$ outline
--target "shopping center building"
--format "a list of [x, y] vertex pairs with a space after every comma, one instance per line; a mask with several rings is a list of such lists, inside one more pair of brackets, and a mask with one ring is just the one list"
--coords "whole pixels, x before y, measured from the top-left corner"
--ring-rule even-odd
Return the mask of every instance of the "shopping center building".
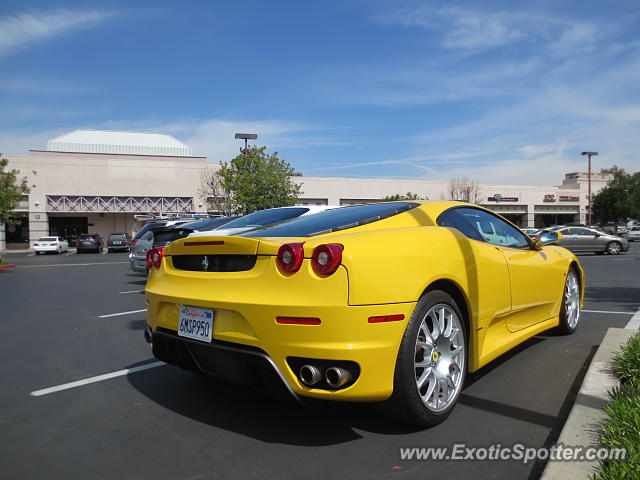
[[[0, 248], [27, 248], [41, 236], [52, 235], [68, 236], [83, 233], [98, 233], [104, 237], [113, 232], [135, 231], [143, 218], [154, 215], [208, 213], [206, 199], [198, 197], [198, 189], [203, 170], [216, 165], [208, 162], [206, 157], [194, 156], [191, 147], [169, 135], [149, 133], [78, 130], [50, 140], [45, 150], [30, 150], [27, 155], [7, 155], [10, 168], [18, 169], [28, 180], [31, 190], [16, 207], [13, 216], [17, 225], [0, 225]], [[536, 227], [572, 222], [584, 224], [587, 206], [587, 189], [588, 175], [584, 173], [567, 173], [560, 186], [497, 185], [479, 184], [477, 203], [501, 214], [522, 227]], [[449, 181], [412, 179], [315, 177], [293, 177], [303, 187], [299, 204], [344, 205], [375, 202], [386, 196], [411, 192], [430, 199], [448, 199]], [[592, 174], [591, 181], [594, 194], [609, 181], [609, 174]]]

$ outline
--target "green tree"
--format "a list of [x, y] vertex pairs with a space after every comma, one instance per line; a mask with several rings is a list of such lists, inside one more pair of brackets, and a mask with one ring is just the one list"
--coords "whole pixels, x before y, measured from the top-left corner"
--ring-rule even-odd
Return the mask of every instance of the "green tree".
[[301, 193], [301, 186], [290, 179], [296, 172], [289, 163], [279, 158], [276, 151], [270, 155], [266, 153], [266, 147], [250, 147], [246, 153], [243, 151], [228, 163], [222, 162], [217, 174], [220, 178], [220, 183], [228, 206], [225, 210], [239, 214], [247, 214], [262, 209], [294, 205]]
[[30, 192], [26, 177], [19, 178], [20, 171], [15, 169], [6, 170], [8, 166], [8, 159], [4, 158], [0, 155], [0, 224], [4, 223], [9, 224], [17, 224], [18, 222], [10, 218], [11, 213], [22, 197]]
[[410, 192], [405, 193], [407, 194], [396, 194], [384, 197], [380, 200], [385, 202], [390, 201], [401, 201], [422, 200], [428, 200], [427, 196], [422, 197], [417, 194]]
[[614, 167], [600, 170], [603, 173], [611, 173], [613, 176], [606, 186], [596, 194], [592, 196], [592, 201], [593, 217], [595, 221], [601, 223], [625, 221], [631, 218], [640, 219], [640, 172], [633, 174], [627, 173], [624, 169], [614, 166]]

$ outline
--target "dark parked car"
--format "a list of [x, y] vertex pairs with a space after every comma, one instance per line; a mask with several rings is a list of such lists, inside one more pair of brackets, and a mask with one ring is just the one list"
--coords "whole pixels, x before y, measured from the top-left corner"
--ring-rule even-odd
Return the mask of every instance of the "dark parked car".
[[148, 269], [146, 263], [146, 253], [150, 248], [159, 247], [163, 247], [172, 241], [187, 236], [193, 232], [204, 231], [210, 231], [238, 217], [234, 216], [231, 217], [221, 217], [177, 225], [169, 226], [155, 226], [148, 229], [145, 232], [132, 247], [132, 252], [130, 255], [130, 266], [133, 271], [140, 273], [147, 273]]
[[131, 236], [127, 233], [111, 233], [107, 240], [107, 246], [108, 252], [124, 251], [128, 252], [131, 251]]
[[135, 244], [134, 249], [130, 256], [130, 268], [135, 272], [148, 274], [148, 268], [146, 262], [146, 254], [149, 249], [159, 247], [163, 247], [175, 240], [186, 237], [195, 231], [189, 228], [185, 228], [181, 226], [172, 226], [168, 227], [160, 226], [149, 229]]
[[150, 229], [165, 226], [175, 226], [182, 225], [188, 223], [192, 223], [198, 221], [194, 218], [172, 218], [168, 219], [160, 219], [151, 221], [147, 223], [137, 232], [134, 235], [131, 247], [134, 248], [137, 241], [145, 235]]
[[77, 244], [77, 253], [82, 253], [88, 251], [92, 251], [98, 253], [102, 251], [104, 244], [103, 239], [97, 234], [83, 234], [78, 237]]
[[68, 236], [64, 237], [65, 239], [68, 243], [69, 247], [76, 247], [78, 239], [79, 239], [79, 235], [71, 234], [73, 235], [66, 235]]

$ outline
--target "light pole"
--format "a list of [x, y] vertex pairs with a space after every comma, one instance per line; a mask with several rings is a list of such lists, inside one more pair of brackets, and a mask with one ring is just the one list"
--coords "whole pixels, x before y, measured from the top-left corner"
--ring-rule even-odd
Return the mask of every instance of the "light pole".
[[591, 156], [597, 156], [599, 152], [582, 152], [581, 155], [584, 156], [588, 156], [588, 210], [587, 223], [587, 227], [591, 227], [592, 216], [591, 207]]
[[248, 151], [248, 142], [247, 144], [248, 139], [252, 139], [253, 140], [257, 139], [257, 134], [250, 134], [236, 133], [235, 135], [235, 139], [244, 139], [244, 153], [246, 154]]

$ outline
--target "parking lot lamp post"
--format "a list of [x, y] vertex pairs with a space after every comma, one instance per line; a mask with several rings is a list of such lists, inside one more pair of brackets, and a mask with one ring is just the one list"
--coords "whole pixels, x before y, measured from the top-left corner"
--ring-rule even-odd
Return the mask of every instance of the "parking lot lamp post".
[[246, 154], [248, 151], [248, 139], [252, 139], [253, 140], [257, 139], [257, 134], [250, 134], [236, 133], [235, 135], [235, 139], [244, 139], [244, 153]]
[[587, 227], [591, 227], [592, 218], [591, 205], [591, 156], [597, 156], [599, 152], [582, 152], [581, 155], [584, 156], [588, 156], [588, 210], [587, 223]]

